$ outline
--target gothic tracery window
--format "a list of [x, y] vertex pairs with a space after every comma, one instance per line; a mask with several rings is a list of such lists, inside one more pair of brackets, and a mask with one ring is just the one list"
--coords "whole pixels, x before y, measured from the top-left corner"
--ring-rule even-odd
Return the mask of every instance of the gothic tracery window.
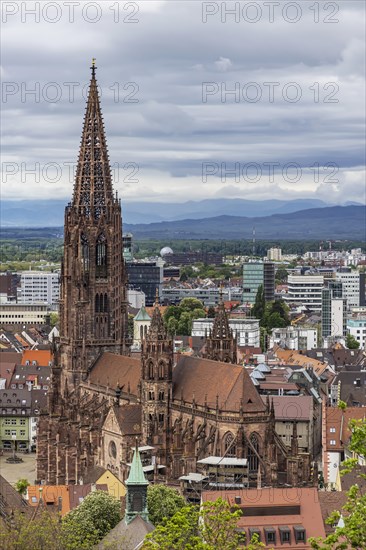
[[88, 272], [89, 270], [89, 243], [87, 238], [85, 234], [81, 234], [80, 240], [81, 254], [82, 265], [84, 272]]
[[96, 277], [107, 277], [107, 245], [105, 236], [102, 232], [97, 239], [96, 248]]
[[233, 433], [229, 432], [225, 435], [224, 440], [224, 455], [227, 457], [235, 457], [236, 455], [236, 446], [234, 440], [234, 438]]
[[258, 470], [259, 462], [258, 456], [259, 448], [259, 443], [257, 435], [254, 433], [252, 433], [249, 438], [250, 444], [248, 447], [248, 453], [249, 471], [256, 471]]

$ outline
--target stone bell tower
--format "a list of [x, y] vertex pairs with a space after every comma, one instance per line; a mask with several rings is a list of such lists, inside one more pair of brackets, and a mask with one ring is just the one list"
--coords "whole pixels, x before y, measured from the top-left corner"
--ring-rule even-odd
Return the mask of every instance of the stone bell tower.
[[121, 202], [113, 192], [109, 159], [97, 85], [95, 61], [93, 60], [91, 78], [72, 200], [65, 209], [64, 240], [64, 253], [61, 276], [60, 315], [60, 355], [62, 367], [62, 388], [64, 389], [66, 381], [71, 392], [86, 376], [89, 368], [102, 351], [108, 351], [120, 354], [128, 354], [127, 330], [126, 274], [122, 251], [122, 235]]

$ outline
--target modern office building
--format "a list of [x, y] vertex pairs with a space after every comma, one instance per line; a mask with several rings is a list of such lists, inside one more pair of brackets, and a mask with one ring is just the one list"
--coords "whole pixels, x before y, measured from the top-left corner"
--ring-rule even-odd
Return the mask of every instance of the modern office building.
[[329, 281], [327, 287], [322, 290], [322, 338], [324, 339], [330, 337], [340, 337], [346, 335], [346, 300], [343, 296], [342, 291], [342, 282], [335, 280], [337, 281]]
[[37, 271], [25, 271], [21, 273], [20, 280], [20, 286], [18, 289], [18, 303], [27, 304], [33, 304], [42, 303], [52, 305], [57, 305], [60, 294], [60, 278], [58, 273]]
[[242, 298], [244, 304], [254, 304], [258, 289], [263, 284], [265, 301], [269, 301], [274, 300], [275, 282], [275, 265], [271, 262], [247, 262], [243, 264], [243, 294]]
[[292, 304], [298, 306], [303, 306], [312, 311], [321, 311], [322, 307], [322, 290], [324, 286], [324, 277], [321, 275], [288, 275], [288, 293], [284, 295], [284, 299], [288, 304]]
[[133, 235], [130, 233], [126, 233], [122, 235], [123, 256], [124, 260], [127, 262], [132, 262], [133, 260]]
[[343, 292], [343, 296], [347, 302], [347, 309], [350, 310], [351, 308], [366, 305], [365, 290], [365, 282], [366, 274], [353, 271], [349, 270], [348, 272], [336, 272], [336, 280], [342, 282]]
[[128, 277], [128, 281], [129, 287], [136, 290], [140, 290], [145, 293], [145, 302], [148, 307], [154, 304], [156, 296], [156, 292], [158, 289], [159, 299], [163, 298], [162, 297], [163, 269], [163, 260], [155, 260], [157, 261], [143, 262], [127, 262], [126, 266]]

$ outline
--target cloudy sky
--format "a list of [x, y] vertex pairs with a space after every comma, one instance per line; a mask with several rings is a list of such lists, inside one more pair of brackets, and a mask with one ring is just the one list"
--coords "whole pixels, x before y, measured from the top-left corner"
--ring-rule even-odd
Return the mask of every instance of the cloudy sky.
[[365, 200], [365, 161], [364, 148], [365, 126], [365, 5], [363, 1], [313, 2], [201, 2], [197, 0], [124, 2], [80, 2], [2, 2], [2, 134], [3, 146], [1, 194], [3, 199], [69, 198], [72, 190], [72, 170], [77, 158], [92, 56], [97, 60], [97, 73], [111, 162], [114, 167], [115, 186], [124, 200], [180, 201], [224, 197], [256, 199], [314, 197], [333, 203]]

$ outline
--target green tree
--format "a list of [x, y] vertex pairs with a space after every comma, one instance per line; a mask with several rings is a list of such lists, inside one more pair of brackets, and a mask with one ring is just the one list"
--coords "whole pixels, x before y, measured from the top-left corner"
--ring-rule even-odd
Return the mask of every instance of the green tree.
[[261, 320], [264, 314], [265, 310], [265, 301], [263, 285], [260, 285], [258, 288], [254, 305], [252, 309], [252, 316], [257, 319]]
[[59, 317], [58, 313], [54, 312], [51, 312], [50, 315], [50, 324], [52, 328], [57, 325], [59, 321]]
[[196, 309], [203, 309], [203, 303], [199, 300], [195, 298], [183, 298], [181, 301], [179, 306], [182, 310], [187, 311], [193, 311]]
[[149, 515], [149, 520], [156, 526], [162, 523], [164, 518], [171, 518], [177, 511], [185, 506], [185, 499], [179, 494], [177, 490], [161, 484], [154, 485], [148, 485], [147, 500]]
[[15, 487], [16, 489], [19, 494], [22, 495], [26, 494], [27, 490], [27, 488], [30, 484], [28, 480], [24, 478], [21, 478], [16, 482]]
[[59, 514], [51, 513], [46, 510], [37, 513], [34, 518], [29, 514], [16, 512], [12, 518], [11, 524], [2, 523], [0, 530], [0, 548], [3, 550], [34, 550], [51, 548], [54, 550], [66, 550]]
[[180, 316], [177, 329], [177, 333], [180, 335], [189, 335], [191, 334], [192, 324], [192, 318], [189, 312], [184, 310]]
[[276, 272], [275, 277], [276, 277], [276, 281], [278, 281], [278, 283], [283, 283], [287, 282], [288, 272], [284, 267], [279, 267]]
[[93, 491], [87, 496], [78, 507], [69, 512], [64, 518], [62, 523], [65, 542], [65, 547], [69, 550], [85, 549], [91, 548], [105, 536], [121, 519], [121, 508], [120, 501], [114, 497], [103, 491]]
[[360, 343], [356, 340], [354, 336], [350, 334], [347, 334], [346, 341], [346, 345], [348, 349], [359, 349]]
[[[366, 493], [362, 493], [357, 483], [351, 487], [347, 494], [348, 498], [346, 503], [341, 510], [334, 511], [326, 522], [332, 525], [337, 524], [342, 516], [343, 520], [343, 524], [335, 529], [335, 532], [329, 535], [325, 538], [314, 538], [308, 539], [312, 547], [317, 550], [346, 550], [350, 548], [362, 549], [366, 549]], [[342, 470], [341, 475], [350, 472], [356, 468], [355, 472], [357, 472], [358, 456], [366, 456], [366, 419], [360, 420], [351, 420], [349, 426], [352, 434], [349, 446], [349, 450], [355, 454], [355, 458], [348, 459], [342, 465]], [[366, 479], [366, 474], [358, 474], [361, 478]]]
[[[165, 519], [153, 532], [146, 536], [143, 546], [143, 550], [185, 550], [235, 550], [242, 547], [243, 537], [237, 530], [237, 523], [242, 511], [238, 509], [232, 509], [227, 501], [220, 498], [213, 502], [207, 501], [200, 507], [191, 505], [183, 507], [169, 519]], [[254, 538], [245, 548], [249, 550], [257, 550], [266, 546], [258, 542], [258, 538]]]
[[168, 333], [173, 336], [174, 336], [177, 334], [178, 324], [178, 320], [174, 317], [173, 316], [169, 318], [167, 325]]

